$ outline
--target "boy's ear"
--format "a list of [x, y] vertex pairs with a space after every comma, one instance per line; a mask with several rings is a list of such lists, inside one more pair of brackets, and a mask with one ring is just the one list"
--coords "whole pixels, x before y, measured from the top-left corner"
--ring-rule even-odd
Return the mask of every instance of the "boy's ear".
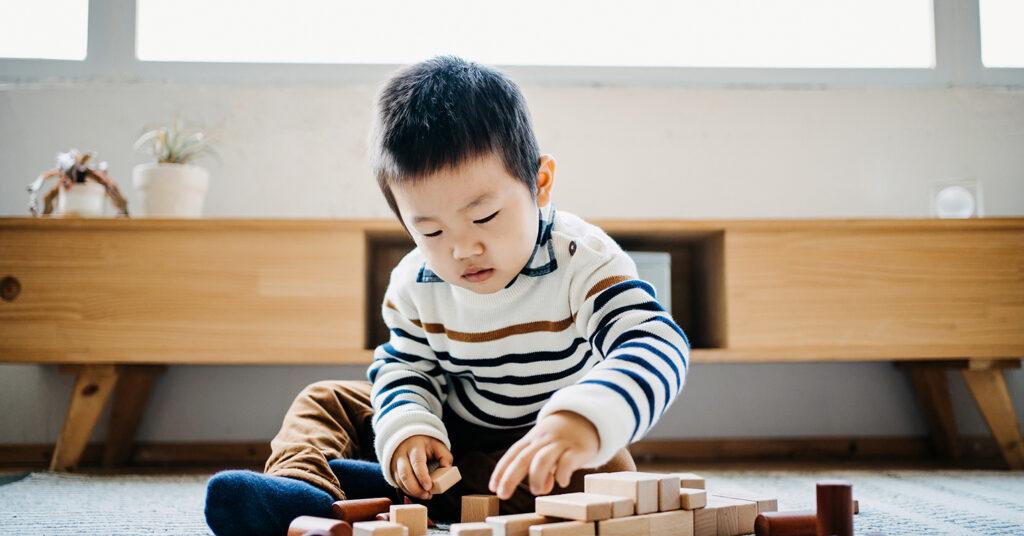
[[537, 202], [538, 206], [546, 206], [550, 201], [551, 193], [553, 185], [556, 167], [554, 158], [550, 155], [546, 154], [542, 154], [539, 159], [537, 179]]

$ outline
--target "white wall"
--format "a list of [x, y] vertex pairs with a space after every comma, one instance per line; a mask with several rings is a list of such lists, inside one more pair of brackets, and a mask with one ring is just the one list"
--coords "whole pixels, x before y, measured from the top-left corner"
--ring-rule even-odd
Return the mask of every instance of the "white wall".
[[[1024, 216], [1024, 90], [974, 89], [925, 89], [827, 90], [558, 87], [524, 86], [542, 148], [557, 159], [555, 204], [585, 217], [751, 218], [928, 217], [928, 189], [932, 181], [954, 177], [976, 178], [982, 182], [987, 216]], [[138, 200], [130, 184], [130, 168], [140, 160], [130, 147], [141, 126], [179, 112], [219, 130], [222, 164], [215, 165], [207, 205], [208, 215], [250, 217], [390, 217], [365, 163], [365, 140], [375, 87], [371, 85], [238, 85], [79, 83], [0, 86], [0, 216], [26, 215], [26, 185], [42, 170], [53, 166], [55, 152], [73, 147], [99, 152], [133, 205]], [[907, 382], [889, 363], [865, 364], [717, 365], [694, 366], [687, 391], [654, 432], [653, 437], [913, 435], [926, 431]], [[323, 378], [362, 378], [363, 367], [178, 367], [171, 367], [158, 383], [139, 438], [148, 441], [269, 440], [294, 394], [307, 383]], [[0, 444], [53, 442], [58, 434], [72, 380], [51, 367], [0, 364]], [[985, 433], [985, 428], [958, 377], [951, 375], [954, 401], [963, 433]], [[1024, 373], [1007, 373], [1019, 414], [1024, 416]]]

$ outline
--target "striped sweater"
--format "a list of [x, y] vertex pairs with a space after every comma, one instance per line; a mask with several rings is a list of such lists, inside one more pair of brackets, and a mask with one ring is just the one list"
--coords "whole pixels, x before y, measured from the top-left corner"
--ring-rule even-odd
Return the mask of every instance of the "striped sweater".
[[[383, 318], [390, 331], [389, 341], [377, 347], [367, 374], [373, 385], [375, 448], [380, 463], [387, 469], [397, 445], [412, 435], [432, 436], [452, 448], [441, 416], [449, 410], [471, 423], [492, 428], [524, 427], [555, 411], [569, 410], [593, 422], [600, 439], [599, 454], [584, 467], [596, 467], [605, 463], [620, 449], [644, 436], [681, 392], [688, 368], [690, 348], [686, 335], [657, 301], [653, 286], [639, 278], [634, 262], [603, 230], [567, 212], [556, 211], [551, 202], [539, 211], [537, 240], [531, 260], [508, 286], [493, 294], [480, 294], [445, 282], [426, 267], [424, 256], [415, 248], [393, 269], [382, 307]], [[396, 485], [386, 469], [385, 479]]]

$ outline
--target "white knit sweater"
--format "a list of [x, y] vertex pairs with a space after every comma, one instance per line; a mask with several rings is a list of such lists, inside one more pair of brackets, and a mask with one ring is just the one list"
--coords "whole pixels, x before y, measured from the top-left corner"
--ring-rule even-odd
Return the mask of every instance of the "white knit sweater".
[[395, 486], [389, 469], [394, 451], [401, 442], [414, 435], [429, 435], [452, 447], [441, 418], [443, 411], [453, 411], [461, 418], [484, 427], [513, 428], [530, 425], [554, 411], [569, 410], [591, 420], [599, 434], [599, 452], [585, 467], [603, 466], [620, 448], [644, 437], [681, 391], [689, 364], [690, 346], [685, 334], [657, 301], [652, 285], [638, 278], [635, 263], [603, 230], [569, 213], [558, 211], [549, 203], [539, 211], [538, 239], [531, 260], [510, 285], [494, 294], [479, 294], [445, 282], [427, 268], [423, 254], [415, 248], [393, 269], [382, 307], [383, 318], [390, 330], [390, 341], [377, 347], [367, 375], [373, 383], [375, 449], [386, 479]]

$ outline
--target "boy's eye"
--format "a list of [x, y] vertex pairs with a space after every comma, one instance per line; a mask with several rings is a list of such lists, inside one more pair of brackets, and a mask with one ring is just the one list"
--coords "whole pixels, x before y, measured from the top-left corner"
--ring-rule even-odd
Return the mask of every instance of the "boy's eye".
[[429, 237], [435, 237], [441, 234], [441, 232], [443, 231], [439, 230], [432, 233], [425, 233], [424, 236]]
[[475, 220], [474, 223], [480, 224], [485, 223], [489, 221], [495, 217], [500, 211], [496, 211], [496, 212], [484, 218], [479, 220]]

